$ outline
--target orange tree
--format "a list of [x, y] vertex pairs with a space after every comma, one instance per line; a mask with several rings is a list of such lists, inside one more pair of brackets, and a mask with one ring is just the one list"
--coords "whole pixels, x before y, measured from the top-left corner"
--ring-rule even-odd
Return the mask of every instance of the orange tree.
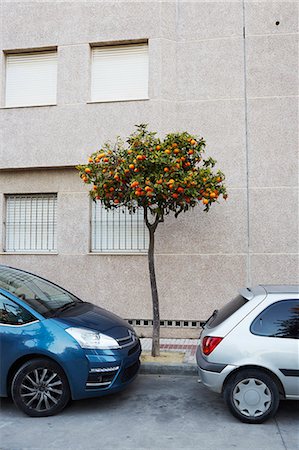
[[91, 185], [90, 196], [96, 201], [100, 201], [105, 208], [110, 209], [124, 206], [132, 213], [136, 212], [137, 208], [142, 208], [144, 212], [144, 220], [149, 232], [149, 240], [148, 259], [153, 309], [153, 331], [152, 356], [159, 356], [160, 325], [159, 306], [154, 260], [154, 244], [155, 232], [159, 223], [164, 221], [164, 217], [172, 212], [176, 218], [180, 213], [185, 212], [201, 204], [206, 212], [210, 210], [211, 205], [217, 202], [220, 195], [226, 199], [226, 189], [224, 183], [224, 173], [212, 170], [216, 162], [211, 158], [204, 158], [205, 141], [187, 132], [169, 134], [163, 139], [159, 139], [154, 132], [149, 132], [145, 123], [137, 126], [135, 132], [131, 134], [125, 143], [118, 138], [114, 145], [107, 143], [89, 157], [87, 165], [77, 166], [83, 182]]

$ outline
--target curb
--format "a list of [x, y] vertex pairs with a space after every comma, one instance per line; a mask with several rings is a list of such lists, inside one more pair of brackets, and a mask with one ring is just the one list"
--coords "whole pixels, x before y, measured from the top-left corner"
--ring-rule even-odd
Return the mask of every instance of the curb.
[[194, 364], [190, 364], [186, 363], [182, 364], [171, 364], [149, 363], [141, 363], [139, 374], [169, 375], [183, 375], [194, 376], [198, 375], [197, 366]]

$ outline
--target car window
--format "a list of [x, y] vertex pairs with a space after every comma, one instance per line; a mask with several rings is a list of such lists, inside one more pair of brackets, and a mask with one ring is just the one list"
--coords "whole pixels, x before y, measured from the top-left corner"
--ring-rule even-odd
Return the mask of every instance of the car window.
[[224, 306], [220, 309], [215, 311], [214, 312], [210, 319], [207, 321], [206, 325], [210, 328], [215, 327], [222, 323], [246, 303], [247, 303], [248, 300], [243, 297], [244, 296], [238, 295]]
[[286, 338], [290, 338], [299, 339], [299, 300], [283, 300], [272, 305], [265, 309], [252, 323], [250, 330], [253, 334], [264, 336]]
[[13, 302], [0, 294], [0, 324], [9, 325], [21, 325], [32, 322], [37, 320], [32, 314], [22, 307]]
[[60, 309], [66, 305], [81, 302], [79, 299], [60, 287], [41, 278], [32, 274], [8, 267], [0, 267], [0, 287], [6, 290], [24, 301], [38, 312], [46, 317], [51, 315], [56, 310]]

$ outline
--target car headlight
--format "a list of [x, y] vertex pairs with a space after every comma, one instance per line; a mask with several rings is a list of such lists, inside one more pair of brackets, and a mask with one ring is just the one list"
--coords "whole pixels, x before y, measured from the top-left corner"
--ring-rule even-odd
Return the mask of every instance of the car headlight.
[[64, 330], [73, 337], [78, 343], [82, 348], [93, 349], [116, 349], [120, 348], [118, 342], [113, 338], [102, 333], [86, 329], [80, 328], [68, 328]]

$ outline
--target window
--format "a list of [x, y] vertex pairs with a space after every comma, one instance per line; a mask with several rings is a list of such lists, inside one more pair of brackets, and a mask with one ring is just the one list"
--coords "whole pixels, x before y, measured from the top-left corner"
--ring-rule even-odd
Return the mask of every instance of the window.
[[57, 76], [57, 51], [46, 51], [44, 52], [34, 52], [26, 53], [6, 54], [6, 95], [5, 106], [28, 106], [56, 104]]
[[215, 310], [211, 317], [210, 317], [206, 323], [206, 324], [210, 329], [219, 325], [227, 319], [239, 309], [247, 303], [247, 301], [243, 296], [239, 295], [233, 299], [219, 310]]
[[299, 339], [299, 300], [284, 300], [286, 301], [281, 301], [274, 304], [265, 309], [253, 322], [251, 326], [251, 332], [256, 335], [274, 337]]
[[4, 296], [0, 295], [0, 325], [21, 325], [32, 322], [38, 320], [33, 316], [26, 310], [20, 306], [16, 304]]
[[75, 304], [81, 303], [81, 301], [71, 294], [58, 286], [32, 274], [8, 267], [0, 267], [0, 288], [4, 289], [22, 300], [38, 312], [46, 317], [50, 316], [54, 312], [58, 310], [66, 310]]
[[6, 243], [5, 250], [10, 252], [35, 251], [56, 251], [56, 218], [57, 194], [35, 194], [33, 195], [6, 195]]
[[112, 210], [107, 210], [98, 202], [92, 202], [92, 229], [91, 252], [123, 252], [127, 253], [134, 252], [146, 252], [148, 247], [148, 233], [144, 221], [143, 214], [143, 210], [138, 209], [135, 213], [130, 214], [126, 208], [119, 208]]
[[131, 100], [144, 99], [148, 98], [148, 44], [135, 44], [133, 45], [125, 45], [97, 47], [92, 48], [91, 90], [91, 100], [103, 102], [108, 101]]

